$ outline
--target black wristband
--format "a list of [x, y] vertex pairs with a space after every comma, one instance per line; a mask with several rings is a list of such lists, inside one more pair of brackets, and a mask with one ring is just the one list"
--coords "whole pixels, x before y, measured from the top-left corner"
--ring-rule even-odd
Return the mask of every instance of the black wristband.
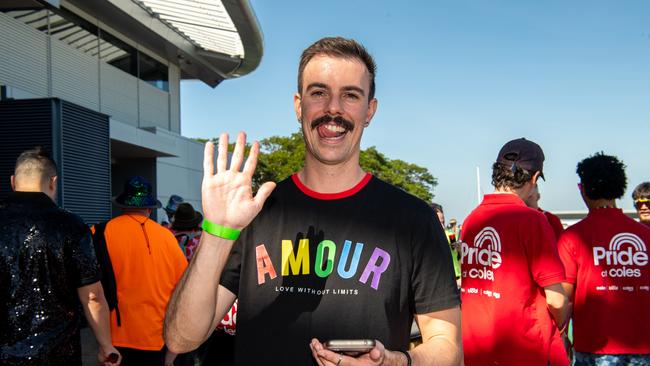
[[406, 366], [412, 366], [412, 360], [410, 354], [407, 352], [409, 351], [397, 350], [397, 352], [403, 353], [407, 360], [407, 362]]

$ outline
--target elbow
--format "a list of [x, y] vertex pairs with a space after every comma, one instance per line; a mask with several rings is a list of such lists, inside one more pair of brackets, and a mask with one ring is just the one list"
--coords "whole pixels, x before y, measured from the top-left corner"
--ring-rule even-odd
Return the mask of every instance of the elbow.
[[183, 337], [168, 328], [168, 324], [164, 328], [163, 337], [168, 350], [173, 353], [179, 354], [183, 353], [187, 353], [193, 351], [199, 347], [201, 343], [191, 342], [183, 339]]
[[192, 351], [192, 349], [188, 349], [183, 347], [179, 343], [172, 341], [174, 340], [165, 339], [165, 344], [168, 350], [173, 353], [179, 354], [186, 353]]
[[561, 311], [567, 308], [568, 306], [568, 298], [564, 295], [558, 295], [560, 296], [547, 297], [547, 304], [550, 308], [555, 309]]
[[180, 342], [177, 340], [169, 337], [165, 337], [165, 344], [168, 350], [173, 353], [179, 354], [191, 352], [197, 349], [200, 344], [194, 345], [184, 342]]

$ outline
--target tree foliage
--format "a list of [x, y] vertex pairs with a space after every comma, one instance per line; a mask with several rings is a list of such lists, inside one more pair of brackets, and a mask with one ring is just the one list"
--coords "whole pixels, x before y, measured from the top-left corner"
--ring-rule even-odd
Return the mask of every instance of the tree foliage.
[[256, 171], [253, 178], [256, 184], [260, 185], [267, 181], [271, 181], [278, 182], [288, 177], [302, 168], [304, 162], [305, 148], [302, 135], [299, 131], [287, 137], [281, 136], [273, 136], [260, 141], [260, 154]]
[[[371, 173], [377, 177], [402, 189], [429, 203], [434, 197], [433, 191], [438, 181], [426, 168], [397, 159], [390, 159], [373, 146], [361, 151], [360, 156], [360, 164], [363, 170]], [[304, 162], [305, 146], [301, 132], [297, 132], [287, 136], [273, 136], [260, 141], [261, 148], [256, 170], [253, 179], [254, 189], [266, 181], [278, 182], [288, 177], [302, 168]], [[230, 144], [229, 151], [233, 150], [235, 144]], [[204, 143], [208, 139], [195, 139]], [[245, 149], [248, 153], [250, 145]], [[212, 139], [215, 143], [218, 139]]]
[[420, 198], [426, 202], [431, 202], [434, 196], [433, 191], [438, 182], [426, 168], [397, 159], [390, 159], [380, 152], [373, 146], [361, 151], [360, 156], [360, 165], [366, 171], [370, 172], [377, 177], [402, 189]]

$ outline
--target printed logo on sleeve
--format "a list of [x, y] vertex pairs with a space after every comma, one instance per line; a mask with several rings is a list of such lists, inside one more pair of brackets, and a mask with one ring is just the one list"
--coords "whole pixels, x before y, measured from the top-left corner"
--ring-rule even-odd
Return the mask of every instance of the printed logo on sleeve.
[[485, 227], [478, 233], [474, 239], [473, 247], [464, 242], [461, 243], [461, 259], [462, 263], [471, 266], [475, 266], [467, 271], [463, 271], [463, 277], [484, 279], [494, 281], [494, 275], [493, 270], [497, 269], [502, 265], [501, 250], [501, 241], [498, 233], [493, 227]]
[[646, 266], [648, 262], [647, 248], [643, 240], [636, 235], [631, 233], [619, 233], [611, 239], [608, 248], [597, 246], [593, 247], [593, 258], [595, 266], [607, 266], [612, 267], [601, 272], [601, 277], [641, 277], [641, 269], [636, 267]]

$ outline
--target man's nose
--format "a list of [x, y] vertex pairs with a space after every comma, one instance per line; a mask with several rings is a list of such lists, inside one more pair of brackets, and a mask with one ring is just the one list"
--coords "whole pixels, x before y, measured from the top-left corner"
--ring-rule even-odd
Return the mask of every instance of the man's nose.
[[327, 108], [326, 112], [331, 115], [339, 115], [341, 114], [343, 110], [342, 108], [342, 104], [338, 96], [334, 95], [328, 100]]

